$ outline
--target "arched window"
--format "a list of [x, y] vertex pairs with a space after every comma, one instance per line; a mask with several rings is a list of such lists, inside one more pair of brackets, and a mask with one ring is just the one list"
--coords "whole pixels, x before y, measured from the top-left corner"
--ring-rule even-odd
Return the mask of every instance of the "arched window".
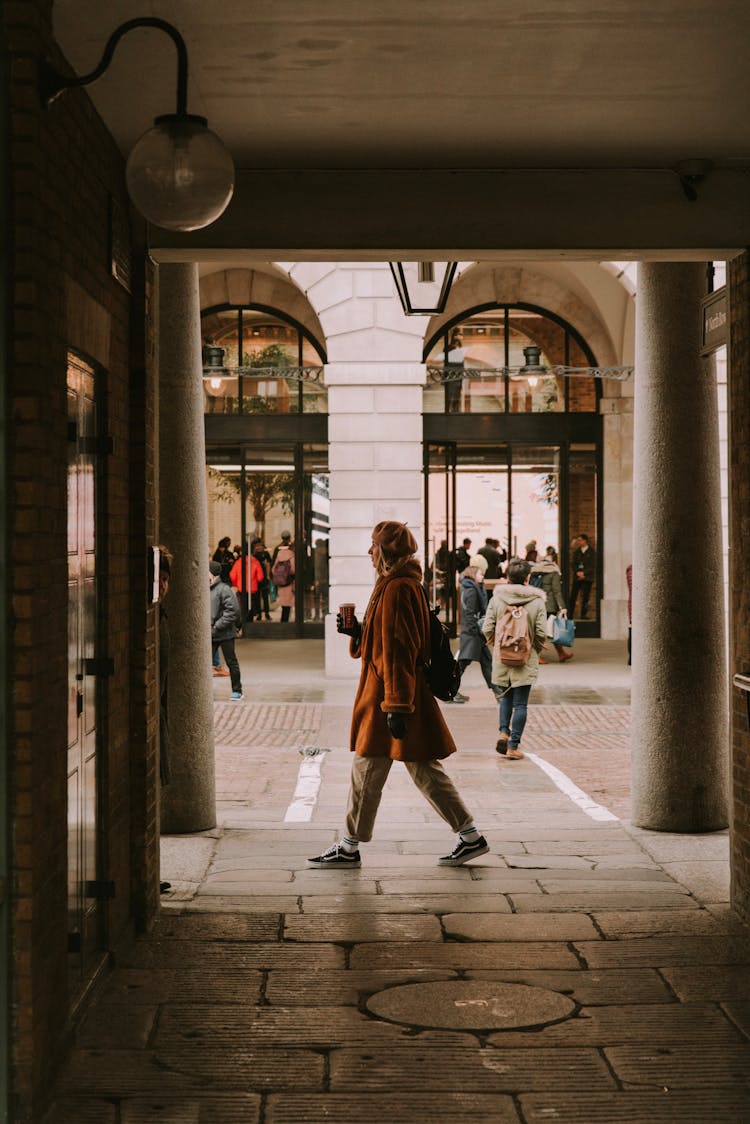
[[541, 308], [525, 304], [503, 305], [492, 304], [473, 309], [452, 320], [428, 341], [424, 353], [428, 377], [424, 400], [424, 412], [473, 413], [597, 413], [599, 385], [588, 369], [597, 366], [593, 353], [578, 332], [561, 318]]
[[323, 378], [323, 365], [326, 360], [325, 350], [306, 328], [280, 310], [258, 305], [245, 306], [223, 305], [206, 309], [202, 312], [203, 374], [205, 413], [241, 414], [324, 413], [327, 408], [326, 393]]

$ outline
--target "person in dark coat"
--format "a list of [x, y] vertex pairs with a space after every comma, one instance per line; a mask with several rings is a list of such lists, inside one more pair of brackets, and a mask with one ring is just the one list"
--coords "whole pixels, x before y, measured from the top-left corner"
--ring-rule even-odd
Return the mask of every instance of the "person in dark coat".
[[460, 579], [461, 613], [460, 645], [457, 659], [462, 673], [473, 660], [479, 662], [483, 677], [488, 688], [493, 689], [492, 678], [492, 656], [482, 631], [482, 626], [488, 603], [487, 593], [481, 581], [481, 572], [478, 567], [468, 566], [462, 573]]
[[419, 547], [408, 527], [402, 523], [387, 520], [374, 526], [369, 554], [378, 576], [362, 623], [345, 624], [340, 613], [337, 617], [337, 630], [350, 637], [350, 654], [361, 661], [361, 675], [353, 707], [350, 747], [354, 754], [345, 835], [325, 852], [308, 860], [310, 866], [360, 867], [359, 843], [370, 841], [384, 785], [394, 760], [403, 762], [415, 784], [439, 815], [460, 835], [454, 851], [438, 860], [441, 866], [457, 866], [490, 850], [486, 841], [474, 825], [472, 817], [439, 761], [456, 752], [456, 746], [429, 685], [423, 666], [430, 653], [429, 605], [422, 587], [422, 569], [414, 557]]
[[238, 600], [233, 588], [225, 584], [221, 579], [221, 565], [213, 561], [209, 564], [210, 582], [210, 612], [212, 649], [220, 647], [230, 672], [232, 689], [230, 697], [232, 701], [240, 701], [243, 697], [240, 668], [235, 649], [235, 641], [241, 620]]
[[499, 579], [502, 575], [502, 564], [504, 561], [504, 552], [502, 553], [498, 550], [495, 544], [499, 541], [488, 537], [483, 547], [478, 550], [478, 554], [484, 557], [487, 562], [487, 570], [485, 576], [488, 579]]
[[573, 553], [572, 560], [573, 580], [569, 599], [570, 607], [570, 617], [575, 617], [575, 609], [579, 591], [581, 595], [581, 607], [580, 620], [588, 617], [590, 593], [596, 577], [596, 550], [590, 545], [588, 535], [582, 533], [578, 536], [576, 548]]

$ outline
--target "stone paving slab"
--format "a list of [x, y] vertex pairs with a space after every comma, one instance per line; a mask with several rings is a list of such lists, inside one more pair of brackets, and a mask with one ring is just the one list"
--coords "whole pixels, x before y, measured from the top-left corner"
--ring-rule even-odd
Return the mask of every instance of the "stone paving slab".
[[635, 874], [654, 875], [659, 872], [644, 871], [634, 872], [632, 878], [622, 878], [622, 871], [591, 871], [591, 875], [599, 875], [600, 881], [596, 882], [594, 878], [580, 879], [563, 879], [556, 876], [560, 874], [580, 872], [556, 872], [553, 877], [539, 877], [538, 881], [545, 893], [552, 895], [574, 893], [585, 893], [591, 888], [598, 892], [650, 895], [679, 894], [689, 897], [689, 890], [668, 878], [660, 877], [637, 878]]
[[696, 1090], [691, 1091], [617, 1092], [603, 1095], [584, 1093], [571, 1094], [561, 1093], [530, 1094], [520, 1096], [519, 1101], [525, 1124], [548, 1124], [551, 1120], [558, 1124], [710, 1124], [742, 1124], [750, 1118], [750, 1096], [734, 1090]]
[[750, 1043], [724, 1043], [719, 1046], [709, 1041], [697, 1046], [674, 1045], [668, 1049], [645, 1046], [622, 1046], [605, 1049], [604, 1053], [624, 1088], [635, 1085], [674, 1088], [719, 1088], [724, 1087], [750, 1090]]
[[698, 903], [689, 897], [684, 890], [677, 889], [666, 892], [655, 889], [644, 892], [592, 890], [588, 891], [529, 894], [519, 893], [514, 889], [508, 891], [513, 910], [518, 913], [539, 912], [558, 912], [581, 911], [589, 913], [611, 910], [633, 910], [674, 909], [699, 908]]
[[130, 1098], [121, 1102], [119, 1124], [259, 1124], [261, 1117], [261, 1096], [256, 1094], [238, 1094], [231, 1096], [208, 1094], [170, 1100], [161, 1097], [148, 1099]]
[[[223, 913], [238, 914], [243, 913], [250, 915], [272, 911], [284, 914], [298, 911], [300, 899], [296, 892], [285, 896], [259, 896], [249, 893], [244, 895], [210, 895], [194, 897], [188, 903], [171, 901], [162, 899], [162, 909], [180, 915], [186, 908], [192, 913], [218, 914]], [[293, 889], [293, 884], [289, 884], [289, 889]]]
[[629, 1004], [583, 1007], [577, 1017], [526, 1035], [522, 1040], [515, 1031], [505, 1031], [489, 1036], [488, 1041], [497, 1046], [538, 1045], [593, 1046], [602, 1047], [623, 1044], [671, 1046], [682, 1043], [701, 1044], [710, 1041], [717, 1043], [732, 1043], [740, 1040], [740, 1033], [716, 1004], [657, 1004]]
[[220, 1045], [196, 1038], [190, 1041], [178, 1041], [156, 1046], [151, 1056], [156, 1066], [164, 1072], [182, 1076], [184, 1086], [195, 1086], [203, 1092], [215, 1088], [218, 1092], [277, 1091], [322, 1091], [326, 1086], [326, 1064], [322, 1052], [274, 1043], [272, 1048], [249, 1045], [243, 1047], [238, 1039]]
[[750, 1041], [750, 1002], [737, 1001], [733, 1000], [730, 1002], [726, 1002], [721, 1005], [732, 1021]]
[[176, 1096], [199, 1090], [202, 1084], [200, 1076], [194, 1072], [165, 1069], [152, 1052], [141, 1050], [126, 1050], [80, 1049], [76, 1048], [69, 1055], [59, 1083], [61, 1093], [85, 1093], [90, 1096], [101, 1096], [105, 1094], [117, 1097], [131, 1094]]
[[[107, 1007], [109, 1018], [113, 1017], [112, 1006], [156, 1006], [166, 1003], [210, 1003], [215, 1002], [253, 1004], [259, 1003], [264, 976], [262, 971], [233, 968], [229, 971], [213, 969], [205, 963], [202, 967], [172, 967], [168, 969], [136, 969], [118, 968], [105, 983], [99, 997], [99, 1004]], [[179, 963], [179, 946], [175, 951], [174, 962]]]
[[425, 942], [415, 945], [394, 943], [358, 945], [351, 950], [349, 966], [353, 968], [439, 967], [464, 968], [576, 968], [581, 965], [574, 953], [564, 943], [540, 942], [493, 942], [477, 943], [451, 942], [442, 944]]
[[589, 967], [664, 966], [676, 967], [731, 964], [750, 964], [750, 942], [734, 937], [689, 936], [681, 939], [674, 937], [658, 937], [638, 938], [622, 941], [576, 942], [576, 949], [584, 958]]
[[343, 967], [344, 950], [339, 947], [326, 944], [302, 947], [281, 943], [219, 943], [192, 941], [181, 942], [177, 948], [169, 941], [142, 941], [137, 943], [131, 956], [123, 959], [123, 967], [146, 968], [173, 968], [176, 962], [187, 968], [202, 968], [207, 971], [234, 971], [238, 969], [284, 967], [300, 967], [313, 956], [321, 966]]
[[541, 870], [555, 869], [588, 870], [592, 870], [592, 861], [579, 856], [569, 855], [535, 854], [506, 855], [507, 865], [511, 868]]
[[302, 913], [307, 914], [335, 912], [392, 913], [402, 914], [410, 911], [424, 913], [465, 913], [490, 912], [500, 914], [510, 914], [511, 908], [507, 900], [501, 895], [487, 891], [483, 894], [462, 895], [462, 887], [458, 887], [456, 893], [438, 894], [427, 893], [412, 895], [391, 894], [368, 898], [334, 895], [306, 896], [302, 898]]
[[501, 879], [485, 880], [481, 881], [465, 867], [453, 869], [446, 868], [442, 877], [436, 877], [428, 881], [405, 878], [401, 880], [394, 879], [392, 875], [378, 880], [382, 894], [418, 894], [425, 891], [435, 894], [457, 892], [465, 894], [510, 893], [528, 896], [534, 894], [541, 896], [542, 891], [536, 881], [528, 876], [528, 872], [524, 872], [522, 878], [517, 876], [523, 872], [502, 872], [512, 876], [505, 881]]
[[[118, 1107], [114, 1102], [92, 1097], [63, 1097], [56, 1101], [50, 1110], [43, 1117], [42, 1124], [119, 1124], [120, 1120]], [[249, 1124], [255, 1124], [251, 1117]]]
[[544, 868], [505, 871], [500, 869], [483, 866], [469, 867], [476, 872], [474, 876], [477, 881], [499, 881], [505, 879], [512, 885], [514, 875], [520, 882], [523, 877], [534, 877], [539, 884], [550, 887], [549, 892], [573, 892], [591, 889], [611, 891], [617, 889], [645, 891], [671, 889], [683, 893], [687, 891], [659, 869], [629, 868], [601, 869], [555, 869], [550, 871]]
[[373, 915], [351, 914], [340, 916], [329, 914], [320, 914], [316, 916], [291, 916], [285, 919], [284, 939], [290, 941], [312, 942], [325, 941], [341, 942], [386, 941], [434, 941], [442, 939], [439, 921], [434, 916], [420, 915]]
[[413, 1090], [416, 1072], [420, 1082], [432, 1090], [515, 1093], [548, 1088], [567, 1089], [585, 1088], [602, 1090], [615, 1087], [612, 1076], [597, 1050], [582, 1049], [550, 1050], [536, 1048], [522, 1049], [480, 1048], [462, 1050], [436, 1049], [389, 1052], [380, 1050], [365, 1051], [344, 1049], [332, 1054], [330, 1074], [331, 1091], [375, 1092], [381, 1088], [407, 1092]]
[[713, 1001], [750, 1000], [750, 964], [713, 966], [695, 965], [688, 968], [665, 967], [661, 969], [663, 975], [670, 984], [681, 1001]]
[[165, 940], [196, 940], [207, 939], [213, 941], [262, 941], [278, 939], [281, 927], [281, 917], [279, 913], [275, 913], [232, 916], [206, 916], [186, 912], [177, 916], [161, 913], [149, 934], [150, 939]]
[[445, 1092], [437, 1094], [404, 1092], [392, 1095], [387, 1089], [376, 1094], [361, 1094], [356, 1093], [298, 1096], [270, 1095], [266, 1107], [265, 1124], [377, 1124], [425, 1124], [428, 1120], [434, 1124], [511, 1124], [519, 1124], [519, 1119], [512, 1097], [495, 1094], [474, 1093], [471, 1089], [459, 1093]]
[[589, 971], [550, 971], [546, 970], [528, 971], [497, 971], [472, 969], [465, 972], [465, 978], [485, 980], [502, 980], [547, 988], [570, 995], [581, 1005], [591, 1006], [619, 1004], [652, 1003], [674, 1003], [674, 998], [656, 969], [644, 969]]
[[284, 1007], [301, 1006], [357, 1006], [361, 998], [400, 984], [456, 979], [458, 974], [453, 970], [353, 970], [337, 971], [318, 969], [313, 966], [304, 971], [271, 971], [268, 976], [265, 992], [265, 999], [267, 1003]]
[[442, 918], [443, 928], [450, 937], [473, 941], [540, 941], [555, 940], [562, 941], [598, 939], [599, 934], [590, 918], [583, 914], [566, 914], [505, 915], [464, 913], [466, 914], [448, 914]]
[[256, 866], [250, 858], [227, 867], [212, 865], [201, 884], [199, 892], [204, 894], [217, 885], [232, 884], [250, 885], [251, 890], [254, 883], [272, 884], [275, 893], [284, 888], [283, 884], [292, 881], [295, 867], [301, 866], [301, 860], [286, 857], [275, 862], [269, 861]]
[[726, 931], [725, 923], [706, 910], [692, 908], [686, 910], [623, 912], [625, 911], [594, 912], [593, 919], [607, 938], [631, 938], [655, 935], [665, 936], [671, 934], [698, 935], [719, 935]]
[[122, 1049], [131, 1050], [145, 1049], [155, 1024], [158, 1010], [153, 998], [150, 1005], [118, 1005], [114, 1008], [105, 1006], [100, 1004], [90, 1008], [77, 1032], [76, 1040], [79, 1047], [108, 1050]]
[[[348, 1006], [315, 1008], [264, 1006], [239, 1010], [236, 1006], [214, 1005], [191, 1008], [172, 1006], [164, 1008], [153, 1040], [154, 1048], [162, 1060], [185, 1052], [202, 1056], [199, 1064], [202, 1072], [226, 1052], [240, 1049], [248, 1051], [264, 1048], [271, 1055], [273, 1051], [296, 1048], [316, 1057], [319, 1051], [348, 1046], [355, 1047], [380, 1046], [390, 1049], [397, 1045], [412, 1044], [417, 1041], [406, 1028], [373, 1019]], [[418, 1040], [431, 1048], [437, 1043], [460, 1047], [476, 1045], [473, 1035], [441, 1030], [421, 1032]]]

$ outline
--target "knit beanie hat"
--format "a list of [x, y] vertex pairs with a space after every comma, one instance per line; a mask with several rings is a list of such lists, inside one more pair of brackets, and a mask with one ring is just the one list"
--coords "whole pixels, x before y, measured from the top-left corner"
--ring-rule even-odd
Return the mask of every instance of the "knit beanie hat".
[[488, 568], [488, 560], [482, 555], [478, 554], [471, 557], [469, 563], [470, 566], [478, 569], [484, 574]]
[[209, 563], [209, 567], [210, 573], [214, 576], [219, 576], [223, 570], [221, 566], [218, 562], [212, 561]]
[[416, 554], [419, 546], [410, 530], [405, 524], [395, 521], [381, 521], [372, 530], [372, 540], [379, 545], [383, 552], [393, 557], [405, 557]]

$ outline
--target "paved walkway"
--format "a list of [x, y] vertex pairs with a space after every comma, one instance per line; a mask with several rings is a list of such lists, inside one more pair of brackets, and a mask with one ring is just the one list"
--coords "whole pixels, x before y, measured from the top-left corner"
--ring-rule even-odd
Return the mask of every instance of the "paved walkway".
[[491, 844], [491, 853], [460, 869], [439, 868], [435, 861], [454, 840], [397, 765], [389, 778], [373, 842], [365, 847], [360, 870], [309, 870], [303, 861], [338, 837], [351, 759], [346, 747], [353, 683], [324, 680], [319, 645], [249, 642], [242, 652], [246, 702], [229, 704], [225, 680], [215, 680], [219, 827], [210, 833], [163, 839], [163, 876], [173, 884], [153, 931], [140, 939], [102, 986], [83, 1023], [46, 1124], [422, 1124], [541, 1124], [546, 1121], [740, 1124], [750, 1118], [750, 939], [727, 908], [727, 833], [694, 837], [639, 832], [622, 819], [627, 807], [627, 675], [620, 654], [590, 642], [577, 648], [577, 663], [544, 668], [524, 742], [528, 760], [508, 763], [493, 754], [497, 715], [479, 678], [466, 680], [471, 703], [444, 708], [461, 748], [447, 766]]

